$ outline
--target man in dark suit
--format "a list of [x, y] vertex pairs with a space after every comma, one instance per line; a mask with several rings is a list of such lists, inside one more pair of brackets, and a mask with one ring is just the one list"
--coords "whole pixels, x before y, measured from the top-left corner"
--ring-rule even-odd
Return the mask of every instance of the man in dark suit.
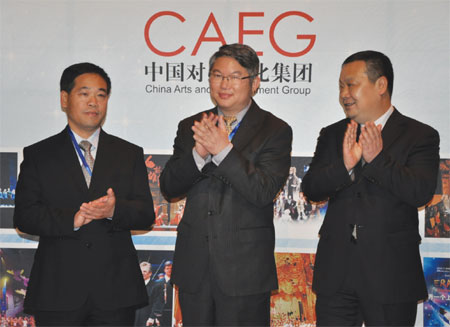
[[152, 318], [151, 317], [152, 304], [151, 297], [153, 288], [156, 282], [152, 277], [151, 263], [145, 261], [140, 262], [140, 267], [144, 281], [149, 301], [148, 305], [147, 305], [136, 310], [134, 326], [148, 326], [150, 323]]
[[262, 326], [270, 324], [270, 292], [278, 287], [274, 255], [273, 201], [285, 182], [289, 171], [292, 134], [292, 130], [287, 124], [270, 113], [261, 109], [252, 99], [259, 86], [259, 60], [254, 50], [243, 44], [223, 45], [210, 59], [209, 81], [212, 99], [217, 107], [190, 117], [180, 122], [175, 141], [173, 155], [167, 163], [160, 178], [162, 192], [171, 199], [187, 196], [184, 215], [179, 225], [173, 264], [172, 282], [179, 287], [179, 297], [184, 326], [227, 325], [233, 326], [244, 325]]
[[292, 220], [296, 221], [297, 220], [299, 215], [298, 210], [297, 203], [296, 201], [292, 199], [292, 195], [289, 195], [288, 198], [285, 203], [285, 207], [289, 212], [289, 214]]
[[111, 86], [110, 79], [103, 69], [90, 63], [79, 63], [66, 68], [61, 76], [61, 105], [68, 118], [68, 125], [62, 132], [24, 149], [24, 156], [17, 185], [14, 219], [15, 226], [22, 232], [40, 236], [24, 305], [26, 311], [34, 314], [38, 325], [47, 326], [78, 325], [122, 325], [129, 326], [133, 324], [135, 307], [147, 303], [147, 296], [138, 263], [137, 254], [132, 242], [130, 229], [148, 229], [154, 221], [153, 206], [142, 149], [103, 131], [101, 127], [105, 119]]
[[363, 51], [351, 55], [343, 63], [339, 81], [340, 94], [339, 99], [347, 118], [322, 129], [311, 165], [302, 182], [303, 191], [310, 200], [317, 201], [329, 200], [327, 214], [319, 232], [320, 236], [314, 268], [313, 288], [317, 294], [316, 310], [318, 326], [360, 326], [364, 320], [365, 326], [413, 326], [416, 318], [417, 301], [428, 298], [419, 251], [418, 213], [417, 208], [423, 206], [432, 198], [436, 185], [439, 161], [439, 135], [433, 128], [403, 115], [392, 106], [393, 72], [391, 62], [384, 54], [373, 51]]
[[173, 287], [171, 283], [172, 261], [166, 261], [164, 264], [164, 274], [163, 278], [155, 282], [150, 296], [150, 300], [152, 304], [150, 315], [150, 325], [155, 325], [163, 327], [172, 327], [172, 316], [173, 294]]

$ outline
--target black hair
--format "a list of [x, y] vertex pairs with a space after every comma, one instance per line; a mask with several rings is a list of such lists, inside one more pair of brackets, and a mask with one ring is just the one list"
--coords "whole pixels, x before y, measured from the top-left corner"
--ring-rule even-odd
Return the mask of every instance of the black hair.
[[364, 61], [366, 65], [368, 78], [373, 84], [380, 76], [385, 76], [388, 82], [387, 86], [390, 97], [392, 97], [394, 76], [392, 64], [389, 58], [385, 55], [383, 53], [371, 50], [367, 50], [352, 54], [343, 62], [342, 66], [349, 63], [356, 61]]
[[78, 63], [70, 66], [65, 69], [62, 74], [60, 82], [60, 90], [70, 93], [73, 88], [75, 84], [75, 79], [79, 76], [83, 74], [89, 73], [96, 74], [103, 78], [107, 85], [107, 93], [109, 96], [111, 89], [111, 81], [109, 77], [105, 71], [100, 67], [91, 63], [85, 62], [83, 63]]

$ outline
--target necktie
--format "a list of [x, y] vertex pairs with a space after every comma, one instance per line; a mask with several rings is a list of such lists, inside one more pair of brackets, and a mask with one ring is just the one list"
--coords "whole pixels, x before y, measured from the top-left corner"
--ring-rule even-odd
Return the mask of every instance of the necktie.
[[[91, 149], [92, 145], [89, 141], [84, 140], [82, 141], [81, 141], [79, 145], [80, 147], [84, 152], [86, 161], [92, 173], [94, 164], [94, 159], [91, 153]], [[82, 166], [83, 175], [84, 175], [86, 182], [89, 188], [90, 184], [91, 176], [84, 166]]]
[[167, 304], [167, 283], [168, 282], [164, 281], [164, 303]]
[[358, 124], [356, 135], [356, 142], [359, 142], [359, 138], [361, 133], [361, 124]]
[[[360, 124], [358, 124], [357, 132], [356, 141], [357, 143], [359, 140], [359, 138], [361, 133], [362, 125]], [[364, 166], [366, 162], [365, 161], [363, 157], [361, 157], [361, 166]]]
[[226, 126], [225, 126], [228, 134], [229, 136], [232, 131], [232, 124], [237, 121], [237, 118], [234, 116], [223, 116], [224, 120]]
[[[352, 181], [354, 181], [356, 177], [356, 174], [360, 171], [363, 164], [364, 164], [364, 160], [365, 159], [361, 158], [360, 163], [359, 161], [355, 167], [354, 167], [350, 176]], [[359, 142], [359, 140], [361, 132], [361, 126], [362, 125], [358, 124], [356, 135], [356, 142]]]

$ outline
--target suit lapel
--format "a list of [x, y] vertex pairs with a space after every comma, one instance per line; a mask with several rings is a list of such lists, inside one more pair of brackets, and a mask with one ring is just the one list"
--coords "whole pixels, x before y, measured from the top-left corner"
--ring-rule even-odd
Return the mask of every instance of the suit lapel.
[[241, 151], [253, 138], [262, 126], [266, 115], [252, 99], [252, 104], [242, 120], [238, 130], [232, 140], [233, 145], [237, 150]]
[[76, 154], [74, 146], [67, 130], [68, 127], [59, 134], [59, 145], [57, 150], [57, 154], [61, 163], [64, 165], [67, 172], [67, 175], [71, 177], [74, 183], [78, 189], [82, 192], [87, 192], [88, 189], [77, 154]]
[[90, 194], [95, 194], [97, 190], [98, 192], [102, 193], [106, 190], [98, 190], [99, 186], [104, 186], [110, 176], [111, 168], [112, 163], [115, 162], [116, 158], [114, 158], [114, 151], [110, 151], [113, 147], [113, 139], [105, 132], [101, 129], [100, 133], [99, 138], [98, 146], [95, 159], [93, 173], [91, 180], [89, 191]]
[[403, 117], [394, 107], [394, 112], [392, 113], [382, 131], [383, 145], [383, 149], [388, 149], [398, 137], [404, 133], [406, 125], [403, 122]]

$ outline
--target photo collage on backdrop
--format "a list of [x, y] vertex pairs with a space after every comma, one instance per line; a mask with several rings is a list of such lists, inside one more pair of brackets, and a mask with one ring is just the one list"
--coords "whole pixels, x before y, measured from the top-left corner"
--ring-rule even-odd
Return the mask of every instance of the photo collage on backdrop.
[[[315, 296], [311, 289], [315, 253], [275, 253], [279, 281], [279, 290], [273, 293], [271, 300], [271, 326], [313, 326], [316, 318], [314, 310]], [[1, 320], [19, 326], [34, 326], [34, 318], [23, 313], [23, 300], [26, 294], [26, 289], [35, 250], [26, 248], [2, 248], [0, 252], [0, 285], [1, 289], [0, 298]], [[274, 222], [277, 229], [287, 225], [289, 229], [304, 229], [310, 226], [321, 226], [328, 203], [310, 203], [301, 193], [301, 182], [309, 167], [311, 157], [293, 157], [288, 179], [285, 185], [274, 202]], [[150, 263], [152, 272], [151, 285], [148, 289], [150, 304], [140, 312], [160, 320], [163, 315], [170, 315], [173, 326], [182, 326], [182, 319], [178, 303], [177, 290], [171, 287], [163, 292], [158, 292], [167, 276], [166, 263], [172, 261], [173, 251], [145, 250], [138, 250], [139, 262], [146, 261]], [[424, 326], [449, 326], [450, 316], [450, 273], [449, 260], [445, 258], [424, 258], [424, 269], [431, 298], [424, 304]], [[159, 177], [170, 155], [146, 154], [145, 161], [148, 173], [148, 179], [155, 206], [156, 219], [153, 231], [175, 231], [182, 217], [186, 199], [179, 199], [169, 203], [161, 193], [159, 186]], [[439, 177], [435, 197], [425, 209], [425, 237], [434, 238], [448, 238], [450, 234], [450, 159], [441, 159]], [[14, 201], [18, 170], [18, 154], [14, 152], [1, 152], [0, 157], [1, 168], [0, 187], [0, 228], [12, 229], [13, 225], [12, 219], [14, 208]], [[168, 302], [167, 291], [172, 295]]]

